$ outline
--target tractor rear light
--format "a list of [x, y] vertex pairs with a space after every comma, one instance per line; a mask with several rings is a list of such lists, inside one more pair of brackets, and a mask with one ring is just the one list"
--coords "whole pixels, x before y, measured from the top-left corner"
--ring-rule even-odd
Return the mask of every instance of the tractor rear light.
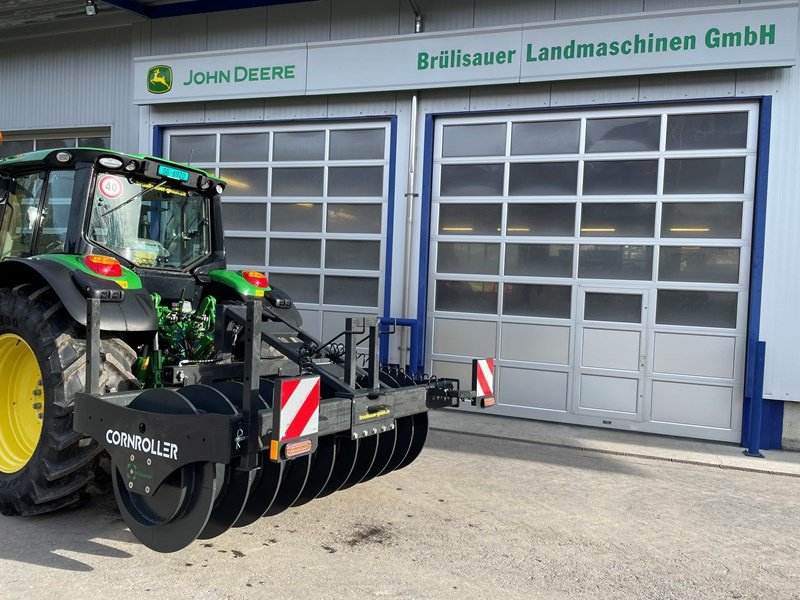
[[84, 257], [84, 263], [89, 270], [99, 275], [109, 277], [122, 277], [123, 273], [121, 265], [115, 258], [102, 255], [88, 255]]
[[268, 281], [266, 277], [263, 273], [255, 271], [243, 271], [242, 276], [248, 283], [256, 287], [261, 288], [266, 288], [269, 286]]
[[72, 157], [72, 156], [69, 152], [61, 151], [63, 152], [58, 152], [56, 155], [56, 160], [62, 163], [66, 163], [70, 161]]
[[118, 169], [122, 168], [123, 164], [122, 160], [115, 157], [101, 157], [98, 162], [104, 167], [111, 169]]
[[286, 458], [290, 459], [307, 454], [312, 450], [313, 445], [311, 439], [306, 439], [304, 440], [287, 443], [284, 448]]

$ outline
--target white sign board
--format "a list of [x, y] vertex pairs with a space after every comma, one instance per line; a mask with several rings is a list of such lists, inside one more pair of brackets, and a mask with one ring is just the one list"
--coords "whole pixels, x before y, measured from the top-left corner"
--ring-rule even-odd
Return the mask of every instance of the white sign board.
[[360, 92], [482, 85], [659, 73], [764, 67], [787, 67], [797, 63], [798, 2], [774, 2], [549, 22], [515, 26], [298, 45], [139, 58], [135, 62], [135, 102], [140, 104]]

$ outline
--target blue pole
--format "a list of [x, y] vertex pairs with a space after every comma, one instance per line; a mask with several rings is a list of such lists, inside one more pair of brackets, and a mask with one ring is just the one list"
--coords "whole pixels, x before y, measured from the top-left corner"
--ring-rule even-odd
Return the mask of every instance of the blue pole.
[[764, 457], [760, 451], [761, 431], [763, 400], [764, 369], [765, 361], [766, 343], [763, 341], [756, 342], [756, 355], [753, 384], [753, 391], [750, 408], [750, 422], [749, 443], [748, 448], [743, 454], [754, 457]]

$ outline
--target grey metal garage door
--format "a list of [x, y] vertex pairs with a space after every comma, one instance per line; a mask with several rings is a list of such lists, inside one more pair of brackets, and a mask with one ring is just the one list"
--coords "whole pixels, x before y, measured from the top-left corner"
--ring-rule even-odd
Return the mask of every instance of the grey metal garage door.
[[466, 378], [471, 355], [497, 356], [498, 411], [510, 415], [732, 441], [740, 439], [758, 111], [753, 103], [718, 103], [437, 119], [434, 157], [428, 355], [432, 371]]
[[228, 181], [223, 208], [229, 268], [256, 268], [267, 272], [271, 283], [287, 291], [296, 301], [309, 331], [321, 337], [342, 329], [344, 317], [353, 314], [379, 314], [383, 305], [383, 268], [385, 257], [389, 167], [389, 122], [348, 122], [302, 123], [168, 130], [165, 134], [165, 147], [171, 160], [188, 162], [216, 173]]

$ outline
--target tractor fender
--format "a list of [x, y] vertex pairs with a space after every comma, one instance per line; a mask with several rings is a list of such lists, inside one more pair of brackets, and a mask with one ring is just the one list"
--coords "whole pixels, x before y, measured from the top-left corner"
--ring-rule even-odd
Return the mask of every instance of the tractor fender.
[[[0, 261], [0, 287], [12, 288], [27, 283], [35, 282], [49, 285], [54, 291], [71, 317], [83, 326], [87, 325], [87, 299], [75, 283], [70, 269], [56, 261], [34, 260], [23, 258], [17, 258]], [[151, 296], [143, 289], [125, 291], [124, 298], [120, 301], [105, 301], [101, 303], [100, 316], [100, 327], [101, 331], [126, 332], [148, 332], [157, 330], [157, 315]]]

